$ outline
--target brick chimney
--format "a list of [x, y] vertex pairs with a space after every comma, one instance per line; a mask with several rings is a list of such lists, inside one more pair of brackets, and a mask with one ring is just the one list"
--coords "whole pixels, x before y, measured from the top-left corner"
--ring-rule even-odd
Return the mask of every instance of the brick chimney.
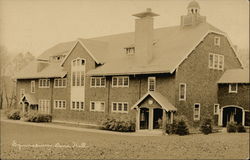
[[143, 63], [147, 64], [148, 63], [152, 60], [153, 56], [153, 17], [158, 16], [158, 14], [152, 12], [150, 8], [147, 8], [145, 12], [144, 12], [139, 13], [132, 15], [139, 18], [137, 19], [135, 19], [135, 56], [140, 57], [138, 58], [142, 59]]

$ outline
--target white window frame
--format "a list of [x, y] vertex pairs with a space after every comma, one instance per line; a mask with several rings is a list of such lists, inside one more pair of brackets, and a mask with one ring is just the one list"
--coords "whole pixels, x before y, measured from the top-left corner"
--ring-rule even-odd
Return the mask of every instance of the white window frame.
[[[238, 83], [231, 83], [233, 84], [229, 84], [229, 93], [237, 93], [238, 91]], [[236, 85], [235, 89], [236, 87], [236, 90], [232, 90], [232, 85]]]
[[[93, 88], [105, 88], [106, 86], [106, 77], [91, 77], [90, 83], [90, 87]], [[100, 85], [101, 86], [97, 86], [97, 85], [96, 81], [99, 80], [100, 80]], [[103, 81], [101, 81], [102, 79], [104, 79], [104, 84], [103, 86], [101, 82]], [[94, 85], [92, 85], [92, 81], [94, 80]]]
[[[53, 107], [54, 107], [54, 109], [66, 109], [66, 106], [67, 104], [66, 104], [66, 100], [54, 100], [54, 104]], [[61, 108], [59, 104], [61, 104]], [[63, 104], [65, 104], [65, 106]], [[63, 103], [63, 102], [65, 102]], [[59, 103], [60, 102], [60, 103]]]
[[[35, 93], [35, 80], [32, 80], [31, 83], [31, 93]], [[33, 89], [34, 89], [34, 90], [33, 91]]]
[[[55, 78], [54, 81], [54, 88], [66, 88], [67, 84], [67, 78]], [[63, 85], [63, 81], [65, 81], [65, 86]], [[59, 81], [61, 81], [61, 85], [59, 85]], [[56, 82], [57, 80], [57, 84]]]
[[[113, 88], [124, 87], [129, 87], [129, 79], [130, 81], [129, 76], [115, 76], [113, 77], [112, 78], [112, 86]], [[124, 79], [127, 78], [128, 80], [128, 85], [124, 85]], [[114, 85], [113, 81], [114, 83], [114, 78], [117, 78], [117, 85]], [[119, 79], [122, 79], [122, 85], [119, 85]]]
[[[156, 77], [148, 77], [148, 91], [155, 91], [156, 89]], [[150, 90], [150, 80], [153, 80], [154, 90]]]
[[[105, 102], [103, 101], [90, 101], [90, 111], [99, 112], [105, 112]], [[96, 108], [97, 105], [101, 105], [102, 102], [104, 105], [104, 106], [103, 110], [97, 109]], [[93, 111], [92, 107], [92, 103], [96, 104], [95, 105], [95, 109]], [[100, 106], [99, 107], [100, 109]]]
[[135, 47], [127, 47], [125, 48], [124, 48], [126, 52], [127, 55], [133, 55], [135, 52]]
[[218, 104], [214, 104], [214, 115], [219, 115], [220, 111], [220, 105]]
[[[214, 45], [216, 46], [220, 46], [220, 37], [216, 36], [214, 38]], [[218, 40], [218, 41], [217, 42], [217, 40]]]
[[[186, 83], [180, 83], [179, 86], [179, 101], [186, 101]], [[184, 98], [181, 98], [181, 86], [184, 85]]]
[[[78, 101], [72, 100], [70, 106], [70, 110], [80, 111], [84, 111], [85, 109], [85, 102], [81, 101]], [[77, 107], [77, 102], [79, 105], [79, 109], [77, 109], [76, 105]], [[73, 103], [75, 103], [75, 108], [73, 108]], [[83, 108], [82, 110], [81, 105], [83, 102]]]
[[41, 113], [46, 114], [50, 114], [50, 100], [48, 99], [40, 99], [39, 102], [38, 111]]
[[[50, 88], [50, 79], [39, 79], [39, 83], [38, 81], [39, 85], [38, 83], [39, 88]], [[46, 85], [44, 86], [43, 87], [43, 82], [44, 80]], [[42, 85], [41, 86], [41, 84], [42, 84]], [[48, 85], [47, 86], [47, 84], [48, 84]]]
[[[128, 113], [129, 107], [129, 103], [127, 102], [112, 102], [112, 104], [111, 109], [112, 113]], [[118, 109], [118, 104], [122, 104], [122, 109], [120, 112]], [[127, 111], [124, 110], [124, 104], [127, 104]], [[116, 104], [116, 108], [117, 106], [116, 110], [113, 110], [113, 105]]]
[[[211, 53], [209, 53], [208, 62], [208, 66], [210, 69], [221, 70], [223, 71], [224, 69], [224, 55], [217, 54]], [[217, 63], [215, 63], [215, 57], [219, 58], [217, 59]], [[210, 56], [212, 56], [212, 63], [210, 60]], [[220, 61], [221, 63], [221, 68], [220, 65]], [[215, 66], [216, 65], [218, 66]]]
[[[199, 121], [200, 119], [200, 113], [201, 107], [200, 103], [196, 103], [194, 104], [193, 113], [193, 117], [194, 121]], [[194, 113], [196, 113], [195, 108], [196, 105], [199, 105], [198, 118], [195, 117], [196, 114]]]

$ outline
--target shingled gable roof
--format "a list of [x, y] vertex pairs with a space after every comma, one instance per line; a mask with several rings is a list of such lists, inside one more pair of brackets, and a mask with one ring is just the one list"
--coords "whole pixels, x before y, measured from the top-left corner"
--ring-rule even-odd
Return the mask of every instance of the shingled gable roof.
[[139, 104], [143, 101], [149, 96], [150, 96], [156, 101], [160, 104], [160, 106], [168, 112], [169, 111], [177, 111], [177, 108], [172, 104], [171, 104], [167, 98], [158, 92], [154, 92], [150, 91], [148, 92], [135, 103], [131, 108], [132, 109], [133, 109], [137, 108]]
[[155, 43], [153, 47], [153, 57], [152, 61], [148, 64], [144, 65], [140, 62], [143, 57], [137, 56], [129, 56], [125, 54], [124, 47], [130, 45], [134, 43], [134, 32], [127, 33], [116, 35], [107, 36], [95, 38], [92, 39], [107, 42], [109, 45], [109, 52], [105, 64], [99, 67], [88, 72], [87, 74], [91, 76], [116, 75], [128, 75], [139, 74], [162, 73], [170, 73], [174, 72], [176, 68], [180, 65], [205, 37], [210, 33], [215, 33], [227, 36], [226, 34], [208, 23], [202, 23], [196, 26], [189, 26], [183, 27], [179, 26], [160, 28], [154, 30], [154, 39]]
[[42, 78], [62, 78], [68, 73], [62, 69], [64, 68], [60, 66], [60, 63], [49, 63], [47, 67], [46, 67], [38, 73], [38, 62], [36, 61], [32, 61], [19, 72], [15, 75], [15, 78], [18, 79], [25, 79]]
[[222, 76], [219, 80], [218, 83], [250, 83], [249, 78], [249, 69], [229, 69], [231, 70], [226, 70]]

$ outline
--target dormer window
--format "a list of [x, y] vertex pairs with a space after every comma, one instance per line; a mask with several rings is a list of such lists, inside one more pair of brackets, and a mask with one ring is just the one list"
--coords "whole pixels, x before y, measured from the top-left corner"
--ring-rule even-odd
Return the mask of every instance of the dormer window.
[[135, 53], [135, 47], [127, 47], [125, 48], [124, 48], [126, 52], [127, 55], [131, 55]]
[[220, 46], [220, 37], [214, 37], [214, 45], [216, 46]]

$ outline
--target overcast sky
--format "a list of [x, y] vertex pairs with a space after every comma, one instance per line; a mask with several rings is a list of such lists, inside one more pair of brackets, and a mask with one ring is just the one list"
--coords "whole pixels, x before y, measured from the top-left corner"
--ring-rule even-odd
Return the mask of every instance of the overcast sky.
[[[160, 14], [155, 20], [155, 28], [176, 25], [180, 25], [180, 16], [187, 13], [186, 7], [191, 0], [32, 0], [0, 0], [0, 44], [6, 46], [9, 51], [17, 53], [29, 51], [37, 56], [50, 47], [60, 42], [75, 40], [78, 38], [86, 38], [125, 32], [134, 31], [134, 18], [132, 14], [143, 11], [147, 8], [152, 8], [153, 12]], [[248, 48], [249, 40], [249, 4], [248, 0], [197, 0], [201, 8], [201, 14], [207, 17], [208, 22], [225, 32], [227, 32], [233, 43], [239, 46], [239, 48]]]

